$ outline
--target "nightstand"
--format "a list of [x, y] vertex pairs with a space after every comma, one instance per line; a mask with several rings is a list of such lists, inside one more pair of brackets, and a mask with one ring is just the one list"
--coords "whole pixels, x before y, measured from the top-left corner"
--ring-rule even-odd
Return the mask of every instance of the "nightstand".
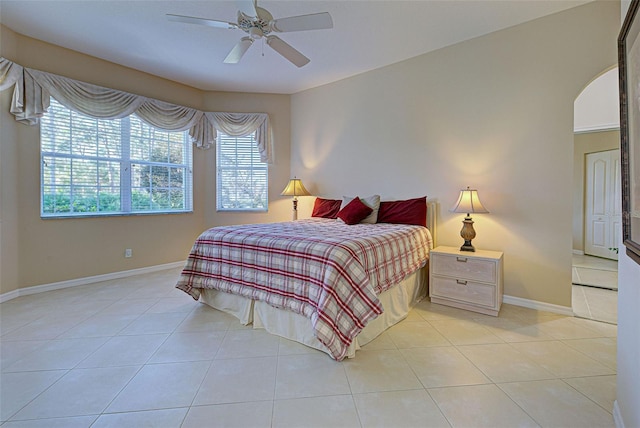
[[498, 316], [503, 296], [503, 252], [480, 250], [473, 252], [461, 251], [457, 248], [440, 246], [430, 251], [429, 270], [429, 295], [433, 303], [441, 304], [477, 312], [489, 315]]

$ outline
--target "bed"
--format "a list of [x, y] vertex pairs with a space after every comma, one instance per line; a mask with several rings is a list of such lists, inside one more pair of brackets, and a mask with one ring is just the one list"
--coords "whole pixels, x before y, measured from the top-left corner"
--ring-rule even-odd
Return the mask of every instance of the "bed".
[[[433, 248], [433, 235], [428, 227], [385, 223], [349, 225], [337, 220], [324, 218], [312, 218], [290, 222], [216, 227], [203, 232], [195, 242], [176, 287], [214, 308], [232, 314], [243, 323], [323, 351], [338, 361], [346, 357], [353, 357], [358, 349], [407, 316], [412, 306], [427, 294], [427, 271], [429, 251]], [[432, 231], [435, 224], [435, 209], [430, 205], [427, 223]]]

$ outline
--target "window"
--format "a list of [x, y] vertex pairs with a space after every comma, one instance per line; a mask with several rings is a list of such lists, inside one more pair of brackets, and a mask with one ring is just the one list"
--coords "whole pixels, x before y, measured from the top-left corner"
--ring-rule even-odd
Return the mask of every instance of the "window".
[[267, 211], [268, 205], [268, 164], [260, 161], [260, 156], [255, 138], [255, 133], [240, 137], [234, 137], [218, 132], [217, 143], [217, 211]]
[[187, 132], [166, 132], [148, 125], [134, 115], [118, 120], [98, 120], [70, 110], [52, 98], [48, 112], [41, 120], [41, 217], [75, 217], [148, 213], [190, 212], [192, 208], [192, 146]]

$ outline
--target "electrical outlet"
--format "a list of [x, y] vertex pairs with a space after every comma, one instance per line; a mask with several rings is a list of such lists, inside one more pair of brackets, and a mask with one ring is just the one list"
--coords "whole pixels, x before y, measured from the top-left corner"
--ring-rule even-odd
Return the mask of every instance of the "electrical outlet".
[[131, 258], [132, 256], [132, 249], [125, 249], [125, 253], [124, 254], [125, 258]]

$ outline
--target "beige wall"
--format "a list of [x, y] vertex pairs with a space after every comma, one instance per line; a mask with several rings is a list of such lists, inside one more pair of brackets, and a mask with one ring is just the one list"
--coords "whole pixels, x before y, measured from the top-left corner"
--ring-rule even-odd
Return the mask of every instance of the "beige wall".
[[[291, 209], [279, 194], [287, 182], [289, 171], [290, 96], [284, 95], [245, 94], [203, 92], [186, 86], [19, 35], [3, 27], [0, 55], [27, 67], [34, 68], [105, 86], [205, 110], [232, 111], [257, 111], [269, 113], [273, 126], [275, 153], [282, 158], [269, 169], [271, 181], [269, 196], [273, 203], [268, 213], [242, 216], [215, 213], [215, 150], [194, 150], [194, 212], [190, 214], [127, 216], [84, 219], [40, 219], [39, 211], [39, 128], [16, 124], [9, 114], [10, 91], [3, 91], [0, 100], [1, 136], [0, 156], [2, 186], [0, 213], [2, 222], [0, 247], [2, 251], [0, 295], [20, 288], [174, 262], [184, 260], [196, 236], [207, 227], [228, 223], [287, 220]], [[124, 248], [133, 249], [133, 258], [124, 259]]]
[[[571, 307], [573, 104], [584, 85], [617, 62], [615, 42], [619, 26], [619, 4], [615, 2], [594, 2], [584, 6], [494, 33], [345, 80], [292, 95], [292, 171], [320, 195], [328, 196], [381, 194], [383, 198], [426, 195], [440, 202], [439, 245], [459, 246], [462, 215], [448, 213], [448, 208], [455, 202], [459, 189], [469, 185], [477, 188], [491, 214], [474, 216], [477, 237], [474, 241], [475, 247], [505, 251], [505, 295]], [[307, 215], [311, 204], [304, 204]]]
[[620, 149], [620, 134], [619, 130], [603, 131], [574, 134], [573, 170], [573, 250], [583, 252], [584, 250], [584, 239], [585, 229], [584, 219], [585, 183], [585, 170], [586, 154], [616, 149]]
[[[18, 218], [18, 195], [16, 186], [18, 170], [17, 163], [17, 126], [8, 109], [0, 107], [0, 294], [15, 290], [18, 286], [18, 250], [19, 246], [17, 222]], [[0, 26], [0, 52], [6, 51], [6, 55], [15, 55], [15, 38], [13, 33]], [[8, 106], [11, 98], [11, 91], [2, 91], [0, 95], [0, 106]]]

